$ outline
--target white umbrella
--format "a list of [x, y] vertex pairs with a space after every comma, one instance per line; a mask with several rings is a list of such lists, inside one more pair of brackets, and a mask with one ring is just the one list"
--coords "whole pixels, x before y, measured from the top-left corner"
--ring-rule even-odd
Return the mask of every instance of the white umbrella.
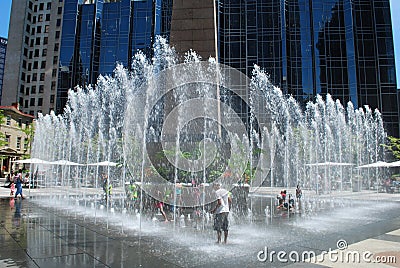
[[321, 166], [325, 167], [334, 166], [350, 166], [354, 165], [353, 163], [349, 163], [335, 162], [323, 162], [319, 163], [315, 163], [305, 164], [307, 166]]
[[356, 167], [359, 168], [370, 168], [387, 167], [392, 167], [391, 163], [389, 163], [382, 161], [377, 161], [377, 162], [364, 165]]
[[32, 159], [27, 159], [19, 160], [11, 161], [13, 162], [21, 164], [49, 164], [49, 162], [47, 161], [36, 158], [30, 158]]
[[394, 161], [396, 162], [387, 163], [391, 166], [389, 167], [400, 167], [400, 161]]
[[117, 163], [109, 161], [104, 161], [102, 162], [87, 164], [89, 166], [117, 166]]
[[79, 163], [73, 162], [66, 160], [57, 160], [59, 161], [49, 162], [49, 164], [56, 165], [61, 165], [76, 166], [84, 166], [84, 165]]

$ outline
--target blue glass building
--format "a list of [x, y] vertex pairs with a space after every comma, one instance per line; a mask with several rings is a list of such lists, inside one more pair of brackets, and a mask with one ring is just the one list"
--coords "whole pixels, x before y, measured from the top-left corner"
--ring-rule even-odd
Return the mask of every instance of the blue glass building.
[[168, 32], [170, 16], [165, 16], [171, 13], [171, 1], [151, 0], [64, 0], [64, 12], [62, 24], [62, 35], [61, 39], [57, 99], [56, 112], [61, 113], [67, 100], [67, 91], [77, 85], [94, 84], [99, 75], [112, 74], [117, 62], [130, 69], [133, 55], [139, 50], [150, 56], [155, 35], [164, 35]]
[[357, 108], [368, 104], [371, 108], [378, 108], [382, 113], [387, 131], [392, 135], [399, 136], [399, 108], [398, 104], [392, 31], [389, 0], [246, 0], [218, 0], [218, 45], [220, 62], [236, 68], [250, 76], [255, 63], [260, 66], [270, 75], [271, 81], [286, 93], [294, 96], [303, 104], [314, 98], [316, 94], [324, 95], [328, 93], [345, 104], [351, 100]]
[[5, 66], [5, 62], [7, 47], [7, 39], [3, 38], [0, 37], [0, 103], [3, 89], [3, 82]]

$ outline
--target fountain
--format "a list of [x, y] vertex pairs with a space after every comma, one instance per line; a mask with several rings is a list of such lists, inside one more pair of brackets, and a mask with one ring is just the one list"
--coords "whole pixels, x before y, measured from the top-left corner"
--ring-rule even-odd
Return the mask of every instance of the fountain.
[[[179, 64], [173, 49], [162, 38], [158, 38], [154, 50], [154, 57], [150, 60], [141, 53], [135, 54], [131, 72], [118, 64], [113, 76], [99, 77], [96, 85], [70, 91], [64, 114], [39, 116], [31, 156], [48, 161], [64, 159], [84, 165], [43, 165], [30, 167], [41, 177], [40, 186], [48, 189], [51, 194], [34, 197], [33, 201], [44, 206], [50, 206], [71, 215], [84, 215], [85, 219], [125, 233], [132, 229], [146, 234], [156, 226], [161, 229], [166, 227], [158, 224], [163, 217], [154, 212], [154, 202], [163, 200], [175, 234], [182, 233], [187, 240], [187, 228], [193, 226], [197, 233], [209, 229], [212, 223], [208, 212], [214, 197], [210, 183], [218, 180], [233, 193], [235, 202], [232, 212], [232, 221], [237, 225], [250, 223], [255, 226], [282, 220], [282, 217], [311, 217], [320, 211], [333, 210], [355, 203], [335, 196], [343, 194], [350, 198], [358, 194], [357, 189], [369, 193], [378, 191], [371, 186], [379, 182], [376, 170], [361, 170], [354, 167], [383, 159], [383, 148], [379, 145], [385, 142], [386, 135], [379, 111], [372, 111], [367, 107], [355, 109], [350, 102], [345, 107], [329, 95], [319, 97], [302, 108], [292, 97], [288, 97], [269, 82], [268, 74], [256, 65], [251, 80], [232, 68], [218, 64], [215, 60], [203, 61], [192, 51], [187, 52], [183, 63]], [[295, 210], [277, 211], [275, 201], [280, 189], [286, 189], [293, 195], [297, 184], [302, 188], [303, 196]], [[108, 199], [102, 188], [112, 186]], [[95, 164], [108, 161], [107, 165]]]

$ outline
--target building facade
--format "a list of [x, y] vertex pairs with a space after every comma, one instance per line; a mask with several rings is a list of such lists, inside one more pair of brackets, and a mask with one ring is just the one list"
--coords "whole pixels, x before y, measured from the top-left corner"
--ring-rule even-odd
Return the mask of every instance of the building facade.
[[271, 82], [281, 88], [284, 93], [292, 95], [303, 105], [318, 94], [322, 95], [331, 94], [334, 99], [339, 99], [345, 106], [349, 100], [358, 108], [367, 105], [373, 109], [378, 108], [382, 114], [386, 129], [390, 135], [399, 136], [399, 107], [397, 95], [393, 39], [389, 0], [273, 0], [269, 1], [255, 0], [246, 1], [238, 0], [218, 0], [218, 49], [220, 62], [231, 66], [250, 76], [254, 65], [260, 65], [270, 76]]
[[6, 54], [7, 46], [7, 39], [5, 38], [0, 37], [0, 104], [1, 102], [2, 92], [4, 76], [4, 71]]
[[62, 26], [61, 24], [63, 13], [64, 1], [39, 0], [41, 1], [27, 0], [20, 1], [13, 0], [12, 4], [10, 20], [8, 44], [8, 51], [6, 59], [5, 70], [6, 75], [4, 79], [2, 105], [11, 105], [18, 102], [21, 110], [26, 113], [35, 116], [39, 113], [46, 114], [55, 109], [55, 98], [57, 90], [57, 84], [58, 66]]
[[164, 35], [169, 31], [172, 8], [172, 0], [43, 0], [13, 0], [12, 5], [9, 32], [9, 52], [6, 59], [5, 70], [7, 74], [4, 83], [4, 93], [2, 104], [7, 106], [18, 102], [23, 112], [36, 116], [40, 113], [46, 114], [53, 110], [57, 113], [62, 113], [67, 100], [67, 93], [69, 89], [79, 85], [95, 84], [98, 76], [112, 74], [117, 62], [122, 63], [125, 67], [130, 68], [133, 55], [139, 50], [150, 56], [152, 52], [151, 48], [156, 35]]
[[153, 43], [156, 35], [161, 35], [168, 30], [169, 21], [162, 21], [162, 14], [166, 15], [171, 11], [166, 4], [162, 5], [162, 0], [99, 0], [93, 1], [65, 0], [64, 13], [62, 24], [62, 33], [60, 51], [56, 113], [61, 113], [68, 98], [67, 94], [69, 89], [79, 85], [95, 84], [99, 75], [112, 74], [117, 62], [130, 69], [133, 55], [140, 50], [151, 57]]
[[17, 170], [20, 166], [13, 162], [13, 161], [21, 159], [25, 156], [30, 154], [31, 144], [31, 137], [29, 135], [30, 131], [24, 131], [33, 127], [34, 117], [31, 115], [26, 114], [20, 111], [17, 104], [13, 106], [0, 106], [0, 109], [4, 116], [4, 121], [0, 125], [0, 131], [4, 136], [6, 143], [4, 146], [0, 146], [0, 153], [1, 169], [0, 176], [3, 177], [11, 172], [11, 170]]
[[292, 95], [302, 104], [315, 98], [316, 94], [330, 94], [345, 104], [351, 100], [356, 108], [368, 105], [381, 111], [389, 134], [399, 136], [399, 109], [397, 93], [393, 42], [389, 0], [216, 0], [193, 1], [187, 0], [13, 0], [9, 32], [8, 49], [5, 66], [6, 76], [3, 83], [2, 105], [19, 103], [23, 112], [36, 116], [40, 112], [45, 114], [53, 110], [61, 114], [66, 103], [68, 90], [78, 85], [95, 84], [98, 76], [112, 74], [117, 61], [130, 69], [133, 54], [140, 50], [151, 57], [155, 35], [166, 35], [178, 52], [183, 53], [192, 48], [205, 58], [217, 55], [219, 62], [238, 69], [250, 77], [255, 63], [269, 74], [273, 84], [280, 87], [284, 93]]

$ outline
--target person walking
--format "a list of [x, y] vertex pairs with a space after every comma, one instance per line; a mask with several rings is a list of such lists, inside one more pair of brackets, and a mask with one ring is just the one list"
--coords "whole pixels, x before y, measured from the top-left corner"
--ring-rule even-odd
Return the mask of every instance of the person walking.
[[217, 244], [221, 243], [222, 231], [224, 231], [224, 244], [228, 243], [227, 242], [228, 232], [228, 228], [229, 224], [228, 219], [230, 209], [230, 205], [232, 201], [232, 199], [229, 194], [229, 192], [225, 189], [223, 189], [219, 183], [215, 183], [214, 188], [216, 195], [217, 200], [215, 208], [210, 212], [215, 214], [214, 219], [214, 230], [217, 231]]
[[14, 180], [17, 190], [15, 194], [15, 199], [20, 194], [22, 199], [25, 199], [24, 195], [23, 197], [22, 188], [23, 181], [22, 178], [22, 171], [20, 168], [17, 175], [16, 175]]

